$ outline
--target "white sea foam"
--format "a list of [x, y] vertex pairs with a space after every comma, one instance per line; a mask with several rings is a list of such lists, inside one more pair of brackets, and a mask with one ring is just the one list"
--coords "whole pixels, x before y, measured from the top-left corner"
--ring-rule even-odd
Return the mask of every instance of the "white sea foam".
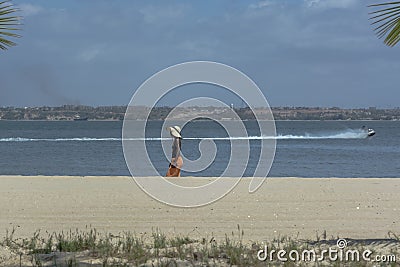
[[[275, 136], [259, 136], [237, 137], [216, 137], [212, 138], [208, 137], [207, 138], [195, 137], [185, 137], [184, 140], [252, 140], [275, 139], [279, 140], [302, 139], [363, 139], [369, 136], [362, 130], [350, 130], [320, 134], [314, 134], [294, 135], [282, 135], [282, 134]], [[121, 138], [98, 138], [88, 137], [66, 138], [33, 138], [11, 137], [6, 138], [0, 138], [0, 142], [59, 142], [74, 141], [79, 142], [102, 141], [121, 141]], [[164, 141], [172, 139], [170, 138], [129, 138], [126, 140], [133, 141]]]

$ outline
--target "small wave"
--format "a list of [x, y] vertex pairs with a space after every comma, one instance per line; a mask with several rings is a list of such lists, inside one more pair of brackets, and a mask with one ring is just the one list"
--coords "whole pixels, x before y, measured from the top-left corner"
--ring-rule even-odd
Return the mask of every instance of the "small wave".
[[364, 139], [368, 137], [367, 133], [361, 130], [348, 130], [346, 131], [334, 133], [321, 134], [315, 135], [317, 134], [311, 135], [313, 134], [297, 135], [279, 135], [278, 134], [277, 139]]
[[[183, 140], [262, 140], [266, 139], [287, 140], [295, 139], [293, 140], [308, 139], [363, 139], [368, 137], [367, 133], [361, 130], [347, 130], [347, 131], [325, 134], [320, 134], [288, 135], [266, 136], [259, 136], [237, 137], [213, 137], [215, 138], [208, 137], [204, 138], [198, 137], [187, 137]], [[79, 142], [102, 141], [121, 141], [121, 138], [99, 138], [87, 137], [65, 138], [34, 138], [12, 137], [7, 138], [0, 138], [0, 142], [59, 142], [74, 141]], [[171, 140], [171, 138], [128, 138], [124, 140], [133, 141], [164, 141]]]

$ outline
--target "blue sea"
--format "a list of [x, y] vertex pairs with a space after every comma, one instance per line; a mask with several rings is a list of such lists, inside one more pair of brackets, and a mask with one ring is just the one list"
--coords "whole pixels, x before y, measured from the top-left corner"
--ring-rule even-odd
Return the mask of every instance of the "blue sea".
[[[269, 176], [274, 177], [400, 177], [400, 121], [276, 121], [277, 140], [276, 153]], [[123, 125], [121, 121], [0, 121], [0, 175], [102, 175], [106, 176], [121, 175], [130, 175], [124, 159], [121, 138]], [[214, 162], [207, 169], [194, 173], [182, 172], [182, 176], [219, 176], [225, 170], [230, 154], [230, 140], [222, 128], [211, 121], [193, 121], [186, 125], [182, 131], [182, 153], [191, 160], [200, 157], [199, 142], [205, 138], [216, 138], [217, 154]], [[146, 140], [146, 146], [153, 164], [163, 176], [168, 166], [168, 159], [162, 152], [160, 143], [172, 141], [158, 138], [164, 122], [152, 121], [147, 123], [146, 132], [151, 133]], [[250, 176], [254, 173], [259, 153], [260, 140], [256, 140], [259, 134], [257, 123], [253, 121], [245, 121], [244, 123], [250, 136], [250, 160], [245, 172], [245, 176]], [[364, 125], [375, 130], [377, 135], [369, 138], [359, 129]], [[138, 161], [144, 155], [137, 155]]]

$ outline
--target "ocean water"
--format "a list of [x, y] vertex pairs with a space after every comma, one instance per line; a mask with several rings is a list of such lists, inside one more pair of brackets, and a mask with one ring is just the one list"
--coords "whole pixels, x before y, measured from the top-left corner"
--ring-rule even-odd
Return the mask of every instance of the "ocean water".
[[[278, 177], [294, 176], [299, 177], [400, 177], [400, 121], [276, 121], [277, 137], [260, 136], [256, 122], [246, 121], [245, 124], [250, 137], [250, 159], [245, 172], [245, 176], [250, 176], [254, 173], [260, 151], [261, 138], [277, 138], [276, 155], [269, 176]], [[124, 159], [121, 140], [122, 122], [86, 121], [0, 121], [0, 175], [114, 175], [130, 175]], [[188, 124], [183, 130], [182, 152], [187, 158], [194, 160], [200, 157], [199, 144], [200, 140], [214, 140], [217, 148], [215, 161], [207, 168], [196, 173], [182, 172], [182, 176], [219, 176], [227, 166], [230, 154], [230, 145], [234, 138], [228, 137], [223, 128], [211, 121], [195, 121]], [[170, 138], [160, 138], [162, 122], [152, 121], [147, 124], [145, 140], [149, 155], [155, 166], [162, 176], [168, 167], [168, 159], [162, 151], [161, 142], [171, 143]], [[360, 129], [363, 125], [376, 130], [376, 135], [368, 138]], [[137, 155], [139, 161], [143, 155]]]

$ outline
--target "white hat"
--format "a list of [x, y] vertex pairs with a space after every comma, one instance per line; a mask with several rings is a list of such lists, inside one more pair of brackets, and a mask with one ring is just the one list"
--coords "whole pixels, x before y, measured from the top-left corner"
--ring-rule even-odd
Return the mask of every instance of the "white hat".
[[181, 133], [180, 135], [181, 129], [179, 126], [172, 126], [174, 127], [170, 127], [166, 128], [169, 130], [171, 136], [178, 138], [181, 138]]

